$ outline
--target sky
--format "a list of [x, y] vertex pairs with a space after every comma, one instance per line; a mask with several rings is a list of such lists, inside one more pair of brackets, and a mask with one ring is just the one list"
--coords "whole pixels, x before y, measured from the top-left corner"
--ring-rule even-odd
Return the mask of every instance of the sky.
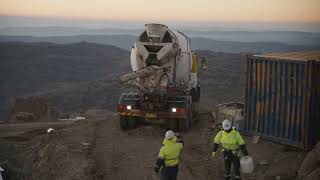
[[0, 15], [13, 16], [51, 17], [60, 18], [66, 18], [100, 20], [127, 21], [168, 21], [191, 22], [209, 22], [213, 21], [224, 22], [270, 22], [309, 23], [320, 23], [320, 0], [156, 0], [158, 1], [150, 0], [0, 0]]

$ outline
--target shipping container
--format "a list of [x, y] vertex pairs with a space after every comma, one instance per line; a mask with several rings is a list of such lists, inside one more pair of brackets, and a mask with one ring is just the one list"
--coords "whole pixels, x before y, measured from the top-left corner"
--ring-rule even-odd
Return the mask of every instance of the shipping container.
[[243, 132], [248, 135], [258, 135], [266, 139], [307, 150], [313, 147], [320, 139], [320, 55], [320, 51], [311, 51], [307, 52], [277, 53], [258, 55], [249, 55], [247, 59], [246, 76], [246, 114]]

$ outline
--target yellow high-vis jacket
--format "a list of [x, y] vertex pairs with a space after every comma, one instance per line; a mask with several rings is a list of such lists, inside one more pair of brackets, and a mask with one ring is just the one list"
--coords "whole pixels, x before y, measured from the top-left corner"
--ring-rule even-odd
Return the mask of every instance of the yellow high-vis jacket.
[[164, 145], [160, 150], [158, 157], [159, 159], [163, 159], [164, 161], [164, 165], [167, 167], [172, 167], [178, 165], [179, 161], [179, 157], [180, 153], [183, 148], [183, 144], [178, 142], [177, 141], [177, 137], [176, 137], [171, 140], [169, 140], [165, 138], [163, 141], [163, 145]]
[[239, 132], [236, 130], [234, 129], [229, 132], [229, 133], [224, 131], [224, 130], [219, 131], [217, 135], [215, 136], [214, 141], [215, 144], [221, 144], [222, 147], [227, 150], [238, 150], [240, 146], [244, 145], [245, 143]]

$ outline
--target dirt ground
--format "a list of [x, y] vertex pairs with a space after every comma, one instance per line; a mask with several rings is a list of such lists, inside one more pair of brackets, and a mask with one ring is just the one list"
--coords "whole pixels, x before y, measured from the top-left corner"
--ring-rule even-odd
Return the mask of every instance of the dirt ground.
[[[98, 169], [99, 179], [109, 179], [134, 180], [143, 179], [147, 180], [154, 179], [160, 179], [157, 175], [153, 173], [153, 166], [159, 150], [165, 130], [159, 127], [149, 126], [143, 126], [133, 130], [125, 131], [119, 131], [118, 123], [111, 120], [99, 121], [96, 132], [96, 142], [95, 155]], [[223, 179], [223, 159], [221, 157], [216, 160], [210, 159], [211, 141], [216, 131], [211, 129], [211, 122], [209, 117], [202, 117], [194, 126], [191, 130], [186, 133], [181, 133], [185, 141], [185, 146], [181, 158], [179, 179], [188, 180], [202, 180]], [[247, 138], [247, 145], [250, 153], [256, 161], [256, 168], [254, 173], [249, 175], [243, 175], [243, 179], [258, 180], [263, 180], [276, 179], [278, 175], [283, 179], [295, 179], [297, 174], [298, 169], [305, 156], [305, 153], [280, 145], [262, 140], [257, 144], [252, 144], [250, 138]]]
[[[155, 126], [141, 126], [135, 129], [126, 131], [121, 130], [115, 114], [99, 110], [93, 110], [86, 113], [87, 120], [76, 122], [63, 128], [58, 129], [49, 134], [34, 129], [30, 132], [39, 133], [30, 138], [22, 139], [11, 139], [0, 135], [0, 165], [8, 170], [9, 179], [66, 179], [123, 180], [148, 180], [159, 179], [159, 176], [153, 172], [153, 167], [166, 129]], [[205, 115], [202, 115], [197, 122], [188, 132], [182, 134], [185, 141], [185, 146], [181, 157], [180, 166], [179, 179], [184, 180], [215, 180], [223, 179], [223, 160], [221, 156], [217, 160], [210, 159], [211, 142], [212, 138], [215, 134], [217, 130], [211, 128], [212, 124], [211, 119]], [[251, 143], [251, 137], [246, 137], [248, 150], [254, 159], [255, 163], [255, 170], [253, 174], [243, 175], [243, 179], [253, 180], [292, 179], [296, 179], [298, 169], [307, 153], [260, 139], [258, 144]], [[13, 137], [23, 137], [29, 133], [25, 132]], [[48, 127], [41, 127], [42, 130]]]

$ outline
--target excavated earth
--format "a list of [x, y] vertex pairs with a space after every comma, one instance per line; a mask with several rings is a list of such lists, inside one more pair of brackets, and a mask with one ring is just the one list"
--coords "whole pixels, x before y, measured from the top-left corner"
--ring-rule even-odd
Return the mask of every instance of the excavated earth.
[[[158, 175], [153, 172], [153, 166], [160, 148], [165, 129], [157, 126], [141, 126], [135, 129], [125, 131], [121, 130], [115, 114], [101, 110], [92, 110], [85, 113], [87, 119], [62, 126], [56, 126], [54, 131], [48, 134], [45, 130], [54, 125], [50, 124], [44, 127], [34, 128], [30, 131], [22, 132], [18, 130], [16, 135], [11, 134], [7, 136], [0, 131], [0, 166], [6, 169], [9, 179], [54, 179], [67, 180], [74, 179], [113, 180], [148, 180], [159, 179]], [[211, 141], [217, 130], [212, 127], [212, 120], [208, 114], [201, 114], [194, 125], [188, 132], [182, 133], [185, 143], [185, 147], [182, 153], [180, 166], [179, 179], [184, 180], [215, 180], [223, 179], [223, 160], [221, 156], [217, 160], [210, 159]], [[297, 173], [300, 165], [307, 153], [260, 139], [257, 144], [252, 143], [251, 137], [246, 137], [248, 149], [255, 161], [255, 171], [251, 174], [244, 174], [242, 178], [247, 180], [297, 179]], [[1, 124], [0, 129], [5, 129], [7, 125]]]

